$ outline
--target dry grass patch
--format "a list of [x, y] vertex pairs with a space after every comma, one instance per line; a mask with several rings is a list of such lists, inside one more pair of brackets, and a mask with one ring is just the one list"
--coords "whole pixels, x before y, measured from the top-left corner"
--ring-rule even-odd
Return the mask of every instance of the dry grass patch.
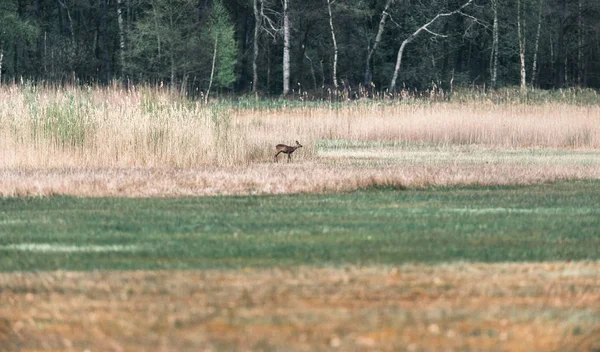
[[[562, 103], [524, 104], [494, 104], [484, 99], [458, 103], [357, 102], [340, 105], [313, 105], [272, 108], [238, 108], [225, 104], [204, 105], [199, 102], [181, 99], [150, 88], [136, 88], [126, 91], [115, 88], [69, 88], [60, 90], [27, 86], [0, 86], [0, 196], [32, 194], [120, 195], [127, 196], [274, 193], [341, 191], [375, 183], [409, 186], [468, 184], [525, 184], [555, 180], [599, 177], [600, 125], [600, 105], [579, 106]], [[305, 146], [293, 155], [295, 166], [273, 165], [274, 147], [277, 143], [291, 143], [297, 139]], [[563, 155], [543, 155], [559, 151]]]
[[233, 195], [343, 192], [373, 187], [418, 188], [432, 186], [479, 185], [524, 185], [573, 179], [600, 179], [600, 153], [578, 152], [556, 156], [495, 152], [477, 153], [418, 151], [389, 150], [385, 152], [360, 151], [358, 156], [351, 151], [346, 154], [342, 151], [324, 152], [322, 157], [290, 163], [256, 163], [243, 167], [170, 168], [32, 169], [0, 169], [0, 196], [43, 196], [63, 194], [82, 196], [115, 196], [138, 197], [166, 196]]
[[322, 140], [375, 141], [392, 141], [417, 145], [449, 146], [454, 145], [480, 145], [498, 149], [539, 148], [581, 148], [600, 149], [600, 105], [578, 106], [554, 103], [538, 105], [497, 105], [480, 101], [465, 103], [406, 104], [350, 103], [339, 108], [322, 105], [283, 109], [237, 109], [227, 105], [204, 105], [198, 102], [183, 100], [149, 89], [136, 89], [125, 91], [113, 88], [75, 88], [58, 90], [37, 88], [29, 86], [2, 86], [0, 90], [0, 146], [3, 168], [112, 167], [168, 167], [239, 166], [272, 160], [272, 148], [276, 143], [298, 140], [306, 146], [302, 153], [309, 159], [315, 156], [315, 142]]
[[328, 268], [250, 269], [234, 271], [181, 271], [6, 273], [0, 275], [0, 300], [4, 303], [0, 315], [0, 344], [9, 350], [40, 349], [127, 351], [160, 349], [181, 351], [216, 350], [399, 350], [596, 351], [600, 346], [600, 264], [596, 262], [555, 263], [418, 265]]

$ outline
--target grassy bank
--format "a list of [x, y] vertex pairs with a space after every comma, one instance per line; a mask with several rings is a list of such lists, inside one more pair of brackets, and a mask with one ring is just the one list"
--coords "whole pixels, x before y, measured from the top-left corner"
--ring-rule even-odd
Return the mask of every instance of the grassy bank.
[[0, 200], [0, 271], [47, 270], [230, 268], [312, 265], [431, 263], [454, 261], [497, 262], [513, 261], [600, 260], [598, 229], [600, 225], [600, 215], [597, 205], [600, 183], [596, 181], [580, 181], [522, 187], [472, 187], [398, 191], [382, 189], [334, 195], [257, 196], [160, 199], [86, 198], [55, 197], [43, 198], [11, 198]]

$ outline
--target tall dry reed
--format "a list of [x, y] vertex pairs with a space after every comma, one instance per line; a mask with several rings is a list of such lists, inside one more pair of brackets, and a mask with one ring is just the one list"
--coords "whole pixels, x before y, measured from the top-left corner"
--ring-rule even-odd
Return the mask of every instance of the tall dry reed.
[[0, 168], [17, 169], [140, 167], [183, 168], [209, 166], [239, 166], [272, 161], [274, 144], [299, 140], [306, 147], [294, 158], [309, 159], [317, 157], [316, 145], [324, 140], [337, 140], [342, 146], [346, 142], [387, 142], [410, 146], [424, 145], [438, 147], [458, 145], [476, 145], [488, 148], [514, 149], [527, 148], [563, 148], [600, 149], [600, 105], [578, 106], [552, 102], [539, 105], [515, 104], [495, 104], [482, 99], [458, 103], [442, 102], [428, 104], [412, 103], [361, 102], [332, 106], [325, 104], [309, 105], [292, 108], [237, 108], [230, 104], [205, 104], [172, 96], [159, 90], [147, 88], [120, 89], [115, 87], [105, 88], [39, 88], [29, 85], [0, 86]]

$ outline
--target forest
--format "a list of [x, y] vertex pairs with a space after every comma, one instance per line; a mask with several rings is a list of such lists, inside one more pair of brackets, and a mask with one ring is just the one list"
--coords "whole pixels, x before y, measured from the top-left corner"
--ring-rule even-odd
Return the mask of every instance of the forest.
[[452, 89], [456, 87], [478, 87], [491, 88], [513, 86], [548, 89], [572, 87], [600, 88], [600, 0], [226, 0], [0, 0], [0, 83], [31, 82], [50, 84], [153, 84], [201, 96], [211, 91], [223, 94], [245, 94], [253, 92], [267, 96], [345, 91], [353, 94], [407, 90]]

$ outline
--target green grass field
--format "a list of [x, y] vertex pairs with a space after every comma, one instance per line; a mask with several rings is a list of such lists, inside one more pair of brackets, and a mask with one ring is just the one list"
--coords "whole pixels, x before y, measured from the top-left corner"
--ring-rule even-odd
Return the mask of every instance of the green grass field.
[[128, 198], [85, 198], [63, 197], [0, 199], [0, 271], [15, 271], [129, 269], [163, 269], [273, 267], [304, 265], [323, 266], [455, 262], [516, 262], [600, 259], [600, 181], [594, 180], [512, 187], [472, 187], [417, 190], [371, 189], [351, 193], [330, 195], [242, 196], [221, 197], [132, 199]]

